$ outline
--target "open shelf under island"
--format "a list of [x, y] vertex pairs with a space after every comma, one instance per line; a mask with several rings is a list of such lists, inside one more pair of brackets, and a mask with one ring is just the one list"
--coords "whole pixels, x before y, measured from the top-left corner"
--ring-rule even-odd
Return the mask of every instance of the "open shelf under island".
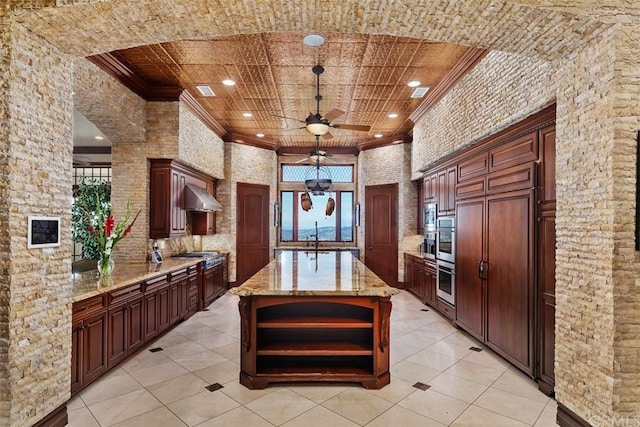
[[360, 382], [365, 388], [378, 389], [390, 383], [389, 364], [389, 334], [391, 306], [390, 297], [400, 291], [387, 285], [348, 251], [306, 251], [281, 251], [278, 257], [240, 286], [229, 291], [240, 296], [239, 308], [241, 319], [241, 362], [240, 383], [251, 389], [262, 389], [272, 382]]

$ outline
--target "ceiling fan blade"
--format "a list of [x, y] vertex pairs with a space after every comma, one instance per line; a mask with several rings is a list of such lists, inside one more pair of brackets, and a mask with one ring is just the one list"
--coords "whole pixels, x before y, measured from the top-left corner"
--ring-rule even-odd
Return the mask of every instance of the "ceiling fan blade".
[[333, 136], [330, 132], [326, 132], [323, 136], [322, 134], [323, 139], [332, 139], [333, 137]]
[[371, 127], [368, 125], [363, 125], [343, 124], [334, 124], [336, 125], [332, 125], [332, 127], [339, 128], [345, 130], [367, 131], [369, 131]]
[[330, 122], [343, 115], [345, 112], [341, 110], [337, 109], [332, 109], [332, 110], [325, 114], [324, 119]]
[[274, 113], [273, 117], [283, 118], [287, 120], [293, 120], [302, 123], [306, 123], [306, 121], [297, 119], [295, 118], [285, 117], [287, 116], [275, 115]]

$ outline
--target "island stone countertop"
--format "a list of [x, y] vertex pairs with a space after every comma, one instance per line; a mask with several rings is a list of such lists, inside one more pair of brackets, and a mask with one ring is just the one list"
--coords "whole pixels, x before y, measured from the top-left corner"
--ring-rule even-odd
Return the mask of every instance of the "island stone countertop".
[[294, 295], [305, 296], [368, 296], [387, 297], [400, 293], [398, 289], [389, 286], [348, 251], [327, 251], [311, 249], [307, 251], [293, 250], [282, 250], [279, 256], [238, 287], [230, 289], [230, 293], [241, 296], [290, 296]]
[[169, 258], [160, 263], [117, 263], [111, 275], [112, 276], [100, 278], [96, 270], [73, 274], [73, 289], [72, 298], [73, 302], [78, 302], [96, 295], [112, 291], [138, 282], [156, 277], [177, 270], [198, 264], [203, 259], [195, 258]]

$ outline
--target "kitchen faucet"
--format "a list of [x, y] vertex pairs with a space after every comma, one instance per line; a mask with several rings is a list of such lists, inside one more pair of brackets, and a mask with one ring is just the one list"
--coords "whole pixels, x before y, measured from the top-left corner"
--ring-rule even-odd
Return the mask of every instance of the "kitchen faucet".
[[316, 250], [318, 249], [319, 245], [319, 241], [318, 228], [317, 221], [315, 221], [315, 234], [310, 235], [307, 237], [314, 237], [314, 246]]

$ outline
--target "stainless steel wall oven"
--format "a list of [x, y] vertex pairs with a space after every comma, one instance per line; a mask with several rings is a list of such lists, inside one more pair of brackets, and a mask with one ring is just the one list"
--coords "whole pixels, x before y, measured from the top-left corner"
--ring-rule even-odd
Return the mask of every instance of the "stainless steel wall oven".
[[455, 263], [455, 217], [450, 216], [448, 217], [441, 217], [437, 218], [437, 232], [436, 259], [447, 261], [451, 263]]
[[436, 293], [437, 297], [443, 300], [453, 306], [455, 306], [455, 268], [454, 264], [441, 260], [437, 260], [437, 280]]

